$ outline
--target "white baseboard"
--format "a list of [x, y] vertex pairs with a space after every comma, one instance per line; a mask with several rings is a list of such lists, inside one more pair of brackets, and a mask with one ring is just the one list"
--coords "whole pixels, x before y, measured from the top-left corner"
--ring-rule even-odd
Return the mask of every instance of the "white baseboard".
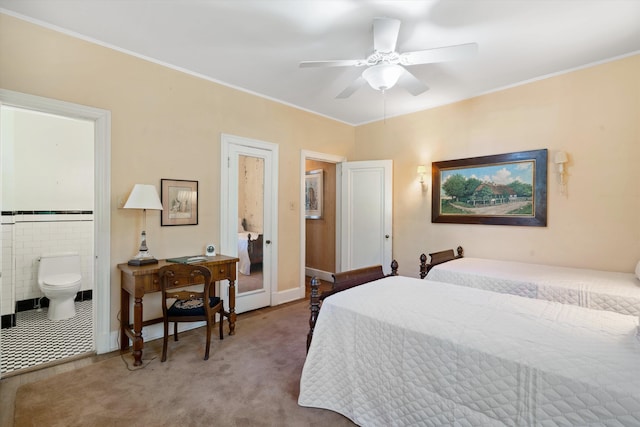
[[305, 291], [304, 287], [295, 288], [279, 292], [272, 293], [272, 306], [274, 306], [306, 298], [305, 297]]
[[[304, 285], [300, 288], [295, 288], [279, 292], [272, 293], [272, 300], [271, 305], [275, 306], [305, 298], [305, 290]], [[145, 342], [164, 337], [163, 336], [163, 327], [162, 323], [145, 326], [143, 329], [143, 336]], [[178, 324], [178, 332], [194, 329], [205, 325], [205, 322], [184, 322]], [[119, 336], [119, 330], [110, 332], [110, 351], [114, 351], [120, 349]], [[225, 329], [227, 324], [225, 318]]]
[[[162, 323], [159, 323], [143, 327], [143, 337], [145, 343], [155, 339], [161, 339], [164, 335]], [[178, 323], [178, 333], [185, 331], [201, 327], [207, 324], [204, 322], [184, 322]], [[115, 331], [112, 331], [110, 335], [110, 346], [112, 351], [120, 349], [119, 334], [119, 330]], [[173, 334], [173, 326], [170, 326], [170, 333]], [[132, 346], [130, 342], [130, 351]], [[225, 321], [225, 328], [227, 324]]]

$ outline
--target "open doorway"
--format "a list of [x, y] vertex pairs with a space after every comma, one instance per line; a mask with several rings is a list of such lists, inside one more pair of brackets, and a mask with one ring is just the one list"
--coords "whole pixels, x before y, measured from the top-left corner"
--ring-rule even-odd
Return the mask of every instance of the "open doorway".
[[325, 277], [336, 270], [336, 164], [307, 158], [305, 172], [305, 276], [320, 276]]
[[306, 270], [307, 232], [307, 220], [301, 221], [300, 240], [301, 255], [300, 268], [300, 298], [305, 298], [307, 283], [305, 273], [309, 273], [325, 281], [332, 282], [331, 273], [367, 266], [381, 264], [385, 273], [389, 274], [392, 255], [392, 160], [346, 162], [344, 157], [302, 150], [301, 155], [301, 218], [305, 218], [307, 164], [313, 165], [313, 161], [328, 163], [336, 165], [335, 194], [335, 271]]
[[[331, 273], [340, 271], [340, 249], [338, 235], [340, 228], [340, 189], [337, 173], [337, 164], [346, 161], [345, 157], [303, 150], [301, 154], [301, 176], [302, 182], [300, 199], [301, 203], [301, 259], [300, 298], [305, 296], [308, 278], [314, 276], [328, 282], [332, 281]], [[308, 182], [313, 183], [317, 178], [311, 175], [317, 175], [318, 171], [322, 171], [322, 186], [321, 215], [309, 215], [308, 207]]]
[[[91, 190], [91, 213], [84, 212], [84, 209], [62, 209], [70, 211], [62, 215], [69, 215], [74, 219], [88, 220], [87, 214], [92, 217], [87, 231], [90, 241], [88, 249], [81, 247], [81, 251], [92, 254], [85, 258], [86, 268], [93, 280], [92, 298], [90, 302], [92, 310], [90, 320], [93, 324], [89, 333], [91, 340], [90, 350], [101, 354], [116, 347], [110, 343], [110, 280], [109, 276], [110, 254], [110, 115], [108, 111], [41, 97], [0, 89], [0, 108], [7, 108], [56, 117], [62, 120], [78, 121], [91, 127], [88, 139], [93, 153], [87, 159], [93, 184]], [[23, 296], [16, 289], [11, 277], [6, 276], [2, 278], [3, 302], [2, 311], [8, 313], [8, 319], [15, 318], [16, 304]], [[4, 234], [5, 222], [5, 210], [9, 209], [13, 212], [19, 212], [23, 210], [8, 205], [2, 206], [3, 216], [3, 237], [12, 237]], [[50, 207], [43, 212], [31, 208], [31, 216], [43, 214], [53, 215], [57, 209]], [[31, 166], [25, 170], [35, 175], [44, 171]], [[34, 182], [42, 182], [52, 178], [46, 175]], [[19, 213], [21, 222], [29, 223], [23, 213]], [[100, 304], [93, 305], [92, 301], [100, 301]], [[7, 164], [4, 168], [10, 168], [13, 164]], [[3, 170], [3, 176], [10, 171]], [[31, 221], [40, 225], [40, 221]], [[2, 187], [6, 192], [9, 187]], [[14, 222], [8, 221], [12, 227]], [[3, 261], [8, 261], [7, 256]]]

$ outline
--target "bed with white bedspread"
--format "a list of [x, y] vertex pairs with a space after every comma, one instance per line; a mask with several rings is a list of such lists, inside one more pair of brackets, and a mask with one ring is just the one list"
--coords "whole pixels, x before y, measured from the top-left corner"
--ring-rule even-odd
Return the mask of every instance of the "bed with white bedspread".
[[606, 310], [629, 315], [640, 316], [640, 280], [632, 273], [614, 272], [586, 269], [477, 258], [460, 257], [432, 266], [425, 278], [431, 280], [533, 298], [553, 301], [601, 310]]
[[638, 318], [611, 312], [413, 278], [392, 276], [367, 283], [329, 296], [323, 301], [301, 378], [299, 405], [335, 410], [362, 426], [450, 425], [463, 426], [529, 426], [548, 425], [613, 426], [640, 426], [640, 343], [637, 337]]

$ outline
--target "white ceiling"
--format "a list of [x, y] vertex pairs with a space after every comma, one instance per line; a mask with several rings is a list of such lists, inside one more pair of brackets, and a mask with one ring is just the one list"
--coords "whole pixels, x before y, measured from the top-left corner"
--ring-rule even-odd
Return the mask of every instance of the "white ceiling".
[[[640, 0], [436, 0], [414, 1], [308, 0], [127, 0], [0, 0], [0, 11], [44, 25], [224, 84], [355, 125], [446, 104], [556, 73], [635, 53], [640, 53]], [[347, 99], [334, 98], [362, 72], [363, 68], [298, 68], [302, 60], [360, 59], [372, 53], [372, 22], [374, 17], [390, 17], [402, 20], [397, 46], [399, 52], [475, 42], [479, 45], [479, 54], [473, 58], [446, 63], [409, 66], [409, 70], [431, 89], [415, 98], [398, 86], [383, 94], [365, 86]]]

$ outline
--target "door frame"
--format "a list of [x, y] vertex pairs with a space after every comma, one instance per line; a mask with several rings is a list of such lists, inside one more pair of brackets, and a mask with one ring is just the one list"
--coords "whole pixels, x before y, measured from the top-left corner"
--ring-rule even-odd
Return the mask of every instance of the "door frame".
[[110, 223], [111, 142], [111, 115], [110, 111], [82, 105], [8, 90], [0, 89], [0, 104], [62, 116], [94, 121], [94, 229], [93, 233], [94, 247], [94, 268], [93, 325], [94, 346], [97, 354], [105, 353], [117, 348], [118, 331], [110, 331], [111, 286], [110, 277]]
[[[300, 275], [299, 298], [305, 298], [306, 286], [305, 270], [306, 268], [306, 230], [305, 207], [305, 184], [306, 160], [313, 160], [337, 164], [347, 161], [347, 157], [306, 150], [301, 150], [300, 171], [300, 250]], [[341, 228], [341, 219], [340, 215], [341, 209], [341, 177], [336, 167], [336, 235], [334, 236], [336, 244], [336, 271], [341, 271], [341, 250], [339, 237]], [[318, 277], [323, 280], [332, 281], [331, 277]]]
[[[264, 218], [265, 231], [270, 228], [270, 233], [264, 233], [264, 241], [271, 241], [264, 249], [263, 271], [264, 272], [264, 263], [269, 262], [269, 275], [270, 285], [269, 306], [277, 305], [278, 251], [278, 170], [279, 149], [278, 144], [222, 133], [221, 137], [220, 198], [220, 253], [237, 253], [237, 248], [232, 247], [233, 242], [229, 232], [224, 230], [237, 230], [238, 226], [237, 217], [231, 217], [230, 213], [232, 204], [237, 207], [238, 203], [237, 194], [231, 194], [229, 178], [229, 146], [234, 145], [271, 152], [271, 176], [265, 176], [265, 183], [268, 179], [271, 186], [271, 195], [270, 200], [264, 199], [269, 205], [265, 203]], [[236, 295], [236, 307], [238, 297]], [[266, 227], [268, 221], [269, 227]]]

